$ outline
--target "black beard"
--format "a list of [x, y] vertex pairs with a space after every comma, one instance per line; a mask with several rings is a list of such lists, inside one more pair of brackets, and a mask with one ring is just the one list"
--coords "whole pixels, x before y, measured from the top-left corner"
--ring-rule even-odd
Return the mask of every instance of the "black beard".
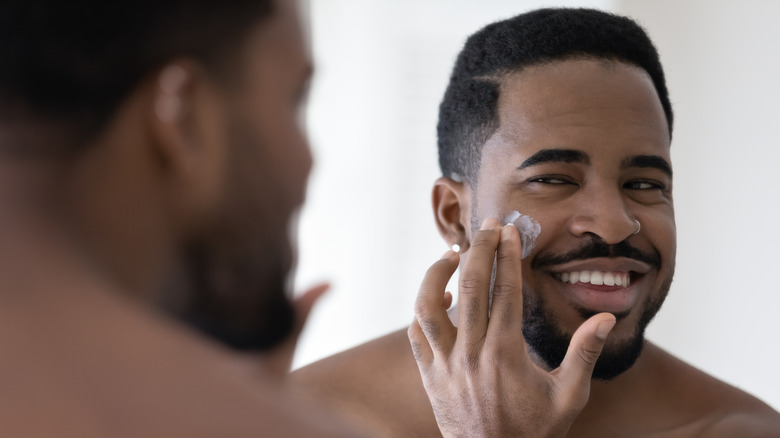
[[287, 296], [287, 278], [292, 269], [294, 258], [289, 234], [292, 213], [298, 206], [298, 194], [282, 187], [273, 190], [279, 183], [267, 169], [258, 165], [270, 166], [273, 158], [266, 156], [266, 148], [250, 127], [253, 122], [245, 120], [240, 111], [233, 111], [231, 118], [230, 141], [232, 154], [229, 187], [225, 194], [220, 215], [183, 249], [181, 276], [178, 284], [171, 288], [166, 309], [202, 333], [234, 349], [244, 351], [262, 351], [270, 349], [289, 337], [294, 327], [296, 314]]
[[295, 317], [294, 310], [285, 292], [286, 278], [289, 268], [278, 251], [267, 250], [265, 256], [253, 255], [220, 260], [213, 249], [209, 250], [204, 246], [196, 246], [188, 249], [185, 256], [183, 279], [171, 293], [163, 304], [165, 309], [200, 332], [234, 349], [242, 351], [264, 351], [276, 346], [292, 333]]
[[[545, 364], [551, 370], [560, 366], [566, 354], [572, 335], [563, 333], [555, 324], [555, 318], [545, 307], [543, 300], [537, 297], [533, 298], [526, 296], [524, 300], [523, 333], [529, 347]], [[671, 277], [663, 283], [657, 294], [648, 298], [642, 307], [642, 312], [633, 335], [627, 340], [617, 345], [606, 345], [594, 367], [592, 378], [607, 381], [615, 378], [632, 367], [640, 356], [645, 342], [644, 336], [646, 328], [660, 309], [671, 285]], [[586, 319], [596, 314], [580, 309], [581, 316]], [[616, 315], [619, 322], [628, 315]]]

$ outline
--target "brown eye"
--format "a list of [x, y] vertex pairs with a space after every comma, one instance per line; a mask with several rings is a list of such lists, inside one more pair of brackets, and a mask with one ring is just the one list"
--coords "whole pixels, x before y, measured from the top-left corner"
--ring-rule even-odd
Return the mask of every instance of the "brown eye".
[[543, 177], [536, 177], [527, 181], [531, 183], [552, 184], [574, 184], [570, 181], [560, 177], [550, 176], [545, 176]]
[[652, 190], [656, 189], [661, 190], [664, 188], [662, 184], [657, 183], [648, 181], [632, 181], [625, 184], [624, 187], [628, 189], [635, 190]]

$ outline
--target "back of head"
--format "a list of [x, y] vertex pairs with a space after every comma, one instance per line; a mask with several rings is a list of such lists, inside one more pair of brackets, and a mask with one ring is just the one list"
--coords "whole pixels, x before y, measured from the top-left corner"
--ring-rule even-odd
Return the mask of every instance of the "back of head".
[[673, 115], [662, 67], [656, 49], [643, 29], [631, 19], [592, 9], [540, 9], [488, 25], [470, 37], [458, 57], [439, 111], [438, 136], [439, 161], [442, 175], [456, 179], [464, 178], [473, 188], [476, 184], [481, 156], [481, 148], [498, 127], [497, 107], [500, 81], [503, 76], [532, 66], [556, 61], [579, 58], [600, 59], [625, 62], [639, 67], [646, 71], [652, 80], [667, 118], [670, 134], [672, 130]]
[[216, 71], [230, 56], [237, 40], [272, 9], [272, 1], [229, 0], [217, 2], [204, 0], [125, 1], [81, 0], [68, 1], [48, 0], [10, 0], [0, 4], [0, 129], [4, 130], [0, 143], [0, 153], [11, 148], [13, 153], [72, 153], [100, 130], [126, 95], [145, 77], [175, 56], [193, 57]]

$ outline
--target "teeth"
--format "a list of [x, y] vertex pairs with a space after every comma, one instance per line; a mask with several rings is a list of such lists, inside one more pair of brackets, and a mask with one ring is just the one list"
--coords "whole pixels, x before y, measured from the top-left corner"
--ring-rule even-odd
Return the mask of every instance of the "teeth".
[[613, 272], [591, 271], [573, 271], [559, 274], [558, 279], [563, 282], [572, 284], [583, 283], [589, 283], [595, 285], [617, 286], [628, 287], [630, 284], [630, 276], [628, 272]]

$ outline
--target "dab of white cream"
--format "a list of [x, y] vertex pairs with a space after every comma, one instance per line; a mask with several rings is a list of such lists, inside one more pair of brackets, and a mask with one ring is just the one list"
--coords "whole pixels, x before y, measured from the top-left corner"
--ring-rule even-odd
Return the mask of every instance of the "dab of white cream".
[[541, 231], [541, 226], [536, 220], [529, 216], [524, 215], [517, 211], [513, 211], [503, 219], [503, 224], [513, 224], [517, 229], [521, 238], [522, 248], [522, 259], [526, 258], [534, 248], [536, 239], [537, 239]]

